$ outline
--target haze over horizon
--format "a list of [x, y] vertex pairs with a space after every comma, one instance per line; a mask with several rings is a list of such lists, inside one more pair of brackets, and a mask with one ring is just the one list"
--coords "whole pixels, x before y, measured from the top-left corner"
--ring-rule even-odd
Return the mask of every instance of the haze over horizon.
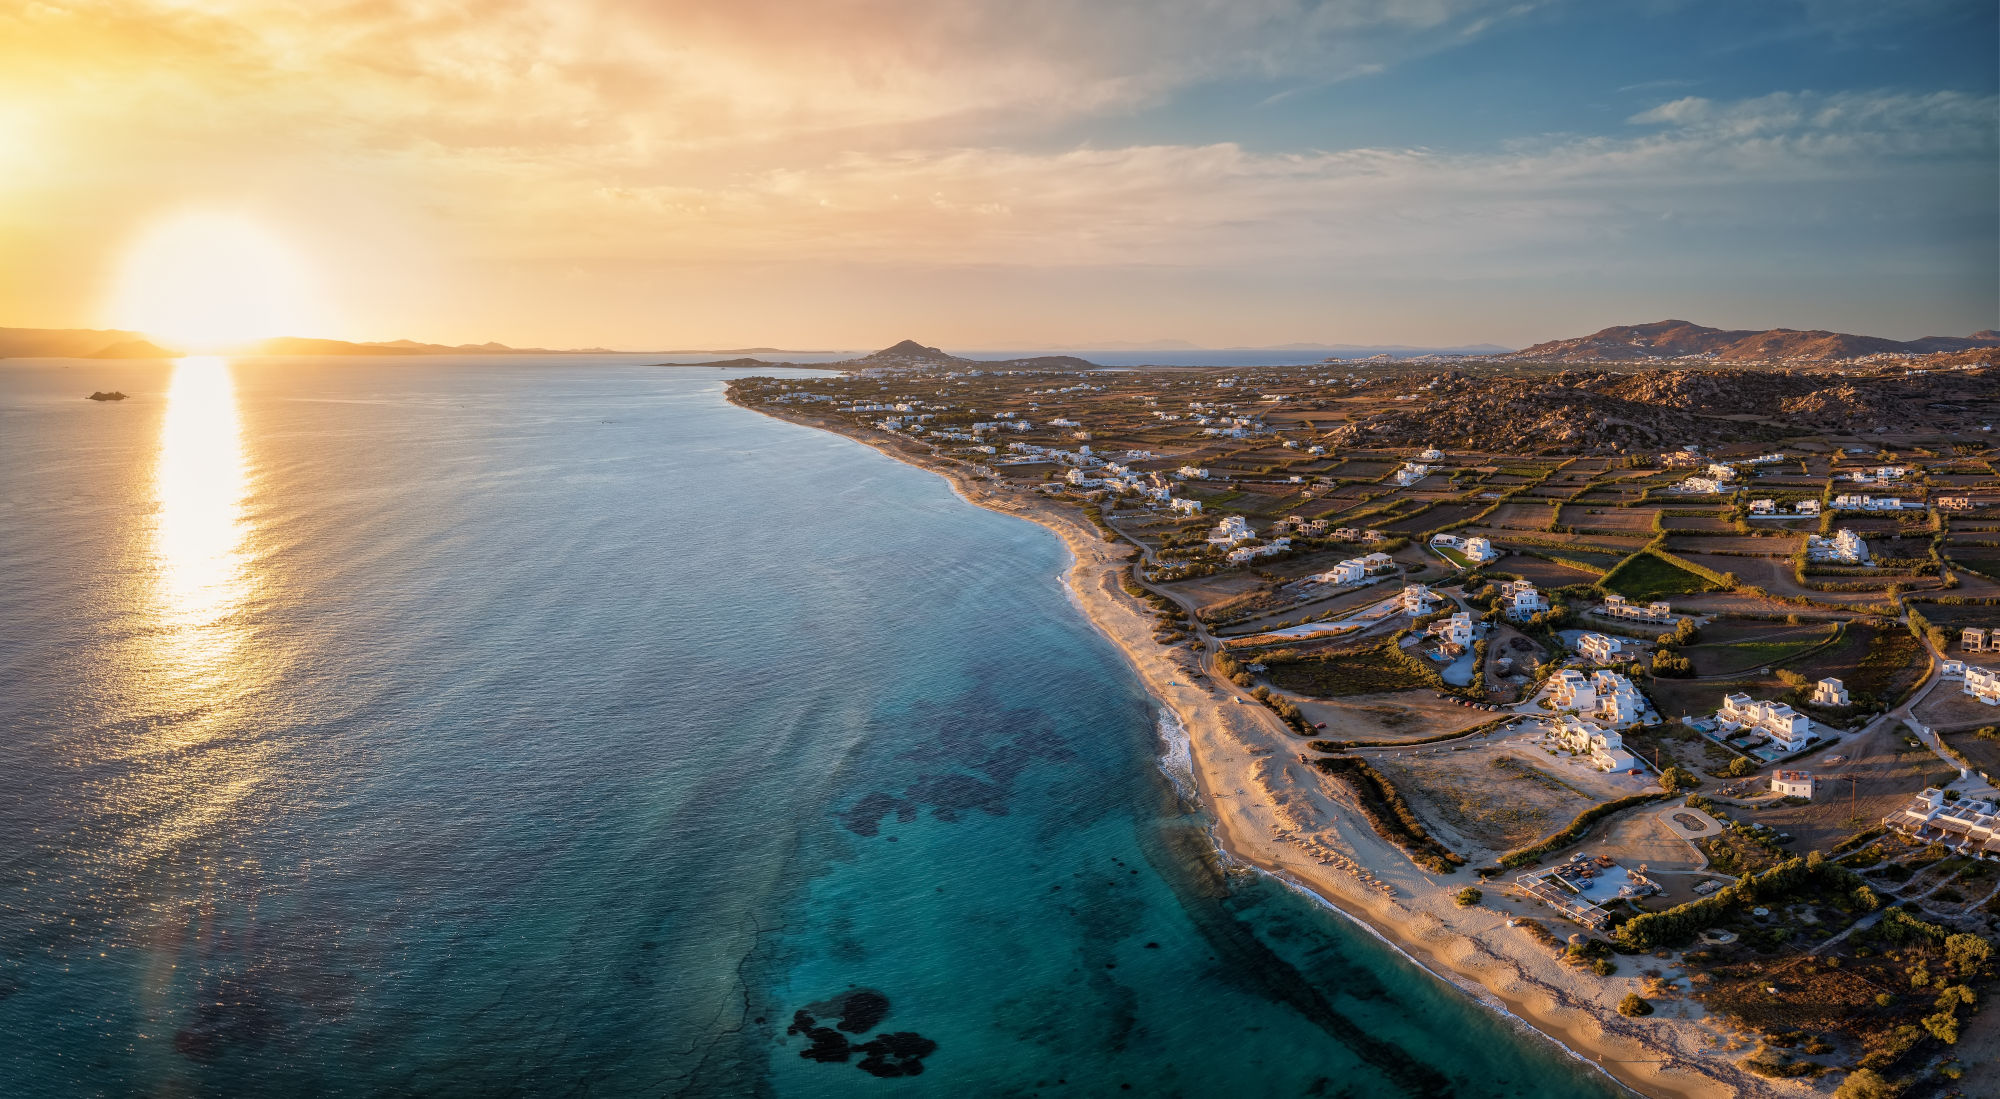
[[309, 12], [250, 0], [54, 2], [0, 14], [0, 325], [134, 328], [170, 277], [152, 273], [152, 300], [130, 292], [135, 258], [194, 210], [252, 227], [232, 241], [237, 287], [269, 288], [265, 334], [536, 346], [869, 348], [907, 337], [950, 348], [1068, 348], [1181, 341], [1201, 346], [1527, 344], [1673, 316], [1720, 328], [1817, 328], [1905, 339], [1996, 327], [1996, 12], [1988, 5], [1807, 0], [1754, 6], [1670, 0], [1612, 9], [1568, 0], [1091, 4], [855, 0], [823, 5], [586, 0], [458, 7], [394, 3]]

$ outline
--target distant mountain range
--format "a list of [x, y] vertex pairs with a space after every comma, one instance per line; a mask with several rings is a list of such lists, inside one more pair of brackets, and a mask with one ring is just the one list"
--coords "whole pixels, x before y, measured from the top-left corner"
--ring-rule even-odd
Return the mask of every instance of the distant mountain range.
[[[0, 328], [0, 357], [70, 357], [116, 359], [177, 357], [182, 353], [159, 345], [137, 332], [117, 330]], [[497, 343], [448, 346], [405, 340], [365, 342], [289, 337], [282, 337], [255, 342], [237, 353], [259, 355], [369, 356], [384, 355], [606, 353], [605, 347], [561, 351], [539, 348], [517, 348]]]
[[1761, 331], [1713, 329], [1676, 319], [1651, 323], [1607, 328], [1588, 336], [1540, 343], [1500, 358], [1552, 362], [1617, 362], [1697, 357], [1724, 362], [1819, 361], [1855, 359], [1880, 354], [1924, 354], [2000, 347], [2000, 334], [1988, 329], [1968, 337], [1933, 336], [1904, 341], [1815, 330], [1772, 329]]

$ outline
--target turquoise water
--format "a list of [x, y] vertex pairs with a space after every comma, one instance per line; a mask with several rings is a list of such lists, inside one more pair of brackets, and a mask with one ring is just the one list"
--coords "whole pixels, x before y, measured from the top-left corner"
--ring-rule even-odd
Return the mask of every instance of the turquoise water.
[[[1040, 527], [964, 505], [938, 480], [848, 441], [733, 409], [717, 373], [614, 360], [506, 360], [0, 363], [0, 1028], [0, 1077], [7, 1095], [1097, 1095], [1602, 1096], [1612, 1087], [1299, 896], [1215, 865], [1204, 833], [1160, 771], [1156, 709], [1064, 597], [1062, 546]], [[99, 388], [133, 395], [121, 404], [79, 400]]]

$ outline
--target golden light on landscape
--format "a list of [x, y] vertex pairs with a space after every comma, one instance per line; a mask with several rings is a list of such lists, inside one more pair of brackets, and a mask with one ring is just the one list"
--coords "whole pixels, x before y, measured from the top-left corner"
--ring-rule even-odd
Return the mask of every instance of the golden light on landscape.
[[141, 237], [128, 254], [107, 320], [112, 326], [135, 330], [172, 349], [193, 352], [226, 350], [257, 340], [307, 331], [313, 321], [303, 268], [295, 254], [271, 232], [245, 216], [219, 212], [188, 212], [156, 224]]

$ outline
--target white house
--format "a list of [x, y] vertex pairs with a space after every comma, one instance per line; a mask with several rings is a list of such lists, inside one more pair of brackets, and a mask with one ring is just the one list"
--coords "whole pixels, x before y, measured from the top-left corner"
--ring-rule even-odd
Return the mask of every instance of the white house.
[[1608, 617], [1651, 623], [1662, 623], [1672, 620], [1674, 616], [1669, 603], [1665, 601], [1655, 601], [1642, 606], [1631, 603], [1622, 595], [1615, 593], [1608, 593], [1599, 612]]
[[1965, 651], [1978, 652], [1989, 651], [1989, 631], [1983, 628], [1969, 627], [1963, 629], [1961, 635], [1961, 646]]
[[1083, 469], [1072, 469], [1067, 472], [1066, 477], [1067, 482], [1074, 486], [1087, 488], [1100, 486], [1104, 483], [1102, 479], [1090, 477]]
[[1768, 498], [1751, 500], [1750, 505], [1750, 510], [1753, 515], [1767, 516], [1776, 513], [1776, 503], [1774, 499]]
[[1420, 616], [1430, 613], [1437, 597], [1431, 591], [1421, 584], [1406, 584], [1399, 598], [1403, 612], [1412, 616]]
[[1827, 678], [1817, 682], [1810, 697], [1811, 704], [1836, 708], [1845, 707], [1851, 705], [1849, 695], [1841, 680], [1834, 678]]
[[1431, 466], [1417, 463], [1407, 463], [1395, 473], [1394, 480], [1398, 486], [1409, 486], [1421, 480], [1431, 472]]
[[1577, 652], [1587, 660], [1594, 663], [1605, 664], [1614, 662], [1622, 646], [1620, 639], [1592, 632], [1586, 632], [1577, 639], [1576, 646]]
[[1427, 448], [1418, 455], [1419, 460], [1427, 463], [1441, 461], [1445, 456], [1443, 452], [1435, 448]]
[[1716, 724], [1724, 731], [1733, 732], [1738, 729], [1749, 729], [1769, 736], [1789, 751], [1802, 747], [1811, 736], [1811, 720], [1782, 702], [1753, 700], [1746, 694], [1739, 692], [1727, 695], [1716, 715]]
[[1964, 679], [1966, 667], [1963, 661], [1955, 660], [1947, 660], [1940, 663], [1940, 679]]
[[1199, 514], [1204, 509], [1201, 501], [1183, 498], [1170, 498], [1167, 502], [1173, 511], [1180, 512], [1191, 515]]
[[1316, 575], [1313, 579], [1322, 583], [1343, 584], [1360, 583], [1366, 576], [1366, 566], [1358, 559], [1348, 559], [1340, 562], [1332, 569]]
[[1495, 551], [1489, 539], [1476, 536], [1466, 539], [1462, 551], [1463, 555], [1474, 564], [1483, 564], [1499, 558], [1500, 554]]
[[1927, 788], [1904, 808], [1883, 818], [1884, 824], [1921, 841], [1947, 843], [1960, 853], [1983, 857], [2000, 853], [2000, 807], [1989, 801], [1962, 797], [1953, 801], [1946, 801], [1942, 788]]
[[1721, 463], [1710, 463], [1707, 468], [1708, 475], [1718, 483], [1732, 481], [1736, 476], [1736, 471], [1732, 466]]
[[1799, 797], [1809, 799], [1815, 795], [1816, 783], [1813, 774], [1805, 771], [1779, 770], [1774, 773], [1771, 784], [1772, 791], [1784, 797]]
[[1256, 536], [1242, 516], [1231, 515], [1224, 518], [1207, 537], [1209, 544], [1232, 546], [1240, 542], [1250, 540]]
[[1964, 687], [1962, 693], [1973, 696], [1986, 705], [2000, 705], [2000, 671], [1968, 666], [1965, 670]]
[[1687, 478], [1680, 482], [1674, 487], [1674, 491], [1689, 494], [1715, 494], [1721, 492], [1723, 483], [1713, 478], [1696, 476]]
[[1587, 713], [1596, 720], [1614, 728], [1637, 724], [1648, 709], [1644, 697], [1626, 676], [1601, 670], [1592, 674], [1592, 687], [1597, 702]]
[[1441, 637], [1445, 643], [1468, 647], [1472, 644], [1474, 631], [1470, 614], [1465, 612], [1457, 612], [1430, 625], [1428, 632], [1432, 635]]
[[1597, 704], [1596, 692], [1589, 679], [1581, 672], [1574, 669], [1562, 669], [1551, 678], [1552, 689], [1549, 701], [1556, 709], [1593, 710]]
[[1456, 549], [1462, 548], [1464, 544], [1464, 539], [1457, 535], [1441, 532], [1431, 536], [1430, 543], [1433, 547], [1440, 547]]
[[1536, 613], [1549, 609], [1549, 603], [1532, 582], [1525, 579], [1505, 582], [1501, 586], [1502, 598], [1506, 600], [1506, 612], [1509, 617], [1521, 621], [1527, 621]]
[[1393, 565], [1394, 559], [1388, 553], [1374, 552], [1363, 556], [1360, 560], [1369, 571]]
[[1587, 756], [1598, 770], [1608, 772], [1631, 770], [1639, 765], [1638, 760], [1623, 747], [1621, 735], [1573, 715], [1565, 714], [1558, 718], [1551, 729], [1551, 735], [1560, 747], [1578, 755]]
[[1822, 502], [1817, 499], [1805, 499], [1794, 503], [1794, 512], [1799, 515], [1806, 516], [1816, 516], [1820, 514], [1822, 509]]
[[1176, 471], [1178, 476], [1184, 479], [1207, 479], [1209, 475], [1209, 469], [1184, 465]]

